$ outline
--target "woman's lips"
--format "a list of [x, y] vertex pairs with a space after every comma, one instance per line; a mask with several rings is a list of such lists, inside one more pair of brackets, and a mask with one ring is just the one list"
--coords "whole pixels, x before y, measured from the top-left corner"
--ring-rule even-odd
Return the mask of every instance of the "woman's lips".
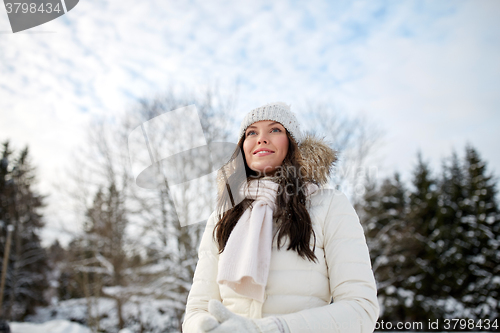
[[273, 153], [275, 152], [269, 149], [263, 148], [259, 148], [252, 154], [255, 156], [266, 156]]
[[253, 155], [255, 156], [266, 156], [271, 154], [274, 152], [270, 152], [269, 151], [265, 152], [258, 152]]

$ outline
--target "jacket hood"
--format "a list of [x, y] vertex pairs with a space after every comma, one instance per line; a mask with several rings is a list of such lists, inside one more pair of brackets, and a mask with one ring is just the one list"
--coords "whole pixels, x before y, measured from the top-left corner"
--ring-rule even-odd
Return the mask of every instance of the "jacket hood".
[[333, 167], [337, 159], [337, 152], [330, 148], [323, 138], [319, 138], [314, 134], [306, 134], [305, 137], [299, 145], [299, 163], [301, 166], [302, 175], [305, 180], [312, 182], [318, 185], [324, 185], [328, 183]]
[[[303, 139], [299, 145], [298, 161], [300, 166], [300, 171], [302, 176], [306, 182], [312, 182], [320, 186], [327, 184], [334, 165], [337, 160], [337, 152], [330, 148], [326, 141], [313, 133], [306, 133]], [[219, 199], [228, 186], [227, 180], [230, 177], [237, 177], [243, 181], [246, 177], [243, 161], [244, 158], [239, 151], [238, 156], [222, 167], [217, 174], [217, 194]], [[266, 178], [271, 179], [274, 177], [267, 177]]]

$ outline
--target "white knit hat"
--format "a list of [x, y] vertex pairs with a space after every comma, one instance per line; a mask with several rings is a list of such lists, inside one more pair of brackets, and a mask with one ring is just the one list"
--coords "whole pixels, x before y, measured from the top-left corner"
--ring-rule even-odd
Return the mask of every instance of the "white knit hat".
[[290, 106], [282, 102], [273, 102], [251, 110], [245, 117], [241, 125], [239, 135], [239, 140], [243, 136], [247, 128], [255, 122], [263, 120], [272, 120], [278, 122], [283, 125], [299, 145], [302, 139], [302, 134], [298, 122], [294, 113], [290, 111]]

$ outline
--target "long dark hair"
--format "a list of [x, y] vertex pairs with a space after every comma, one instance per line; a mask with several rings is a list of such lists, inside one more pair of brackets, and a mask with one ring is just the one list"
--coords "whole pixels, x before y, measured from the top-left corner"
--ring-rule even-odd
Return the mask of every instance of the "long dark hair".
[[[289, 142], [288, 151], [281, 166], [271, 179], [281, 186], [276, 199], [276, 207], [274, 215], [277, 219], [278, 226], [277, 233], [278, 240], [277, 244], [279, 249], [284, 238], [288, 236], [290, 242], [287, 250], [295, 250], [302, 258], [306, 258], [312, 261], [318, 261], [314, 253], [316, 238], [309, 213], [306, 207], [306, 195], [302, 190], [305, 182], [300, 172], [301, 168], [299, 161], [299, 147], [291, 135], [286, 131]], [[239, 192], [230, 190], [239, 188], [244, 182], [261, 178], [264, 176], [249, 168], [244, 157], [243, 145], [246, 136], [244, 134], [239, 141], [236, 149], [228, 163], [219, 170], [218, 178], [225, 183], [226, 190], [219, 193], [217, 204], [218, 221], [214, 229], [213, 236], [219, 246], [219, 253], [223, 252], [232, 231], [238, 221], [246, 209], [251, 206], [254, 200], [247, 198], [239, 198]], [[244, 168], [245, 173], [234, 172], [227, 178], [226, 170]], [[241, 159], [244, 165], [235, 165]], [[310, 242], [312, 236], [314, 240], [311, 250]], [[236, 158], [242, 153], [243, 159]]]

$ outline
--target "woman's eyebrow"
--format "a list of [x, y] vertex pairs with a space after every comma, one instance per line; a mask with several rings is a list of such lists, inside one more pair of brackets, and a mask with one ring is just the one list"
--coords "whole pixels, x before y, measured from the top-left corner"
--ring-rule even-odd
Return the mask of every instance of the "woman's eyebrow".
[[[270, 126], [277, 124], [281, 124], [278, 122], [273, 122], [267, 125]], [[247, 128], [258, 128], [256, 126], [252, 125], [251, 125]]]

